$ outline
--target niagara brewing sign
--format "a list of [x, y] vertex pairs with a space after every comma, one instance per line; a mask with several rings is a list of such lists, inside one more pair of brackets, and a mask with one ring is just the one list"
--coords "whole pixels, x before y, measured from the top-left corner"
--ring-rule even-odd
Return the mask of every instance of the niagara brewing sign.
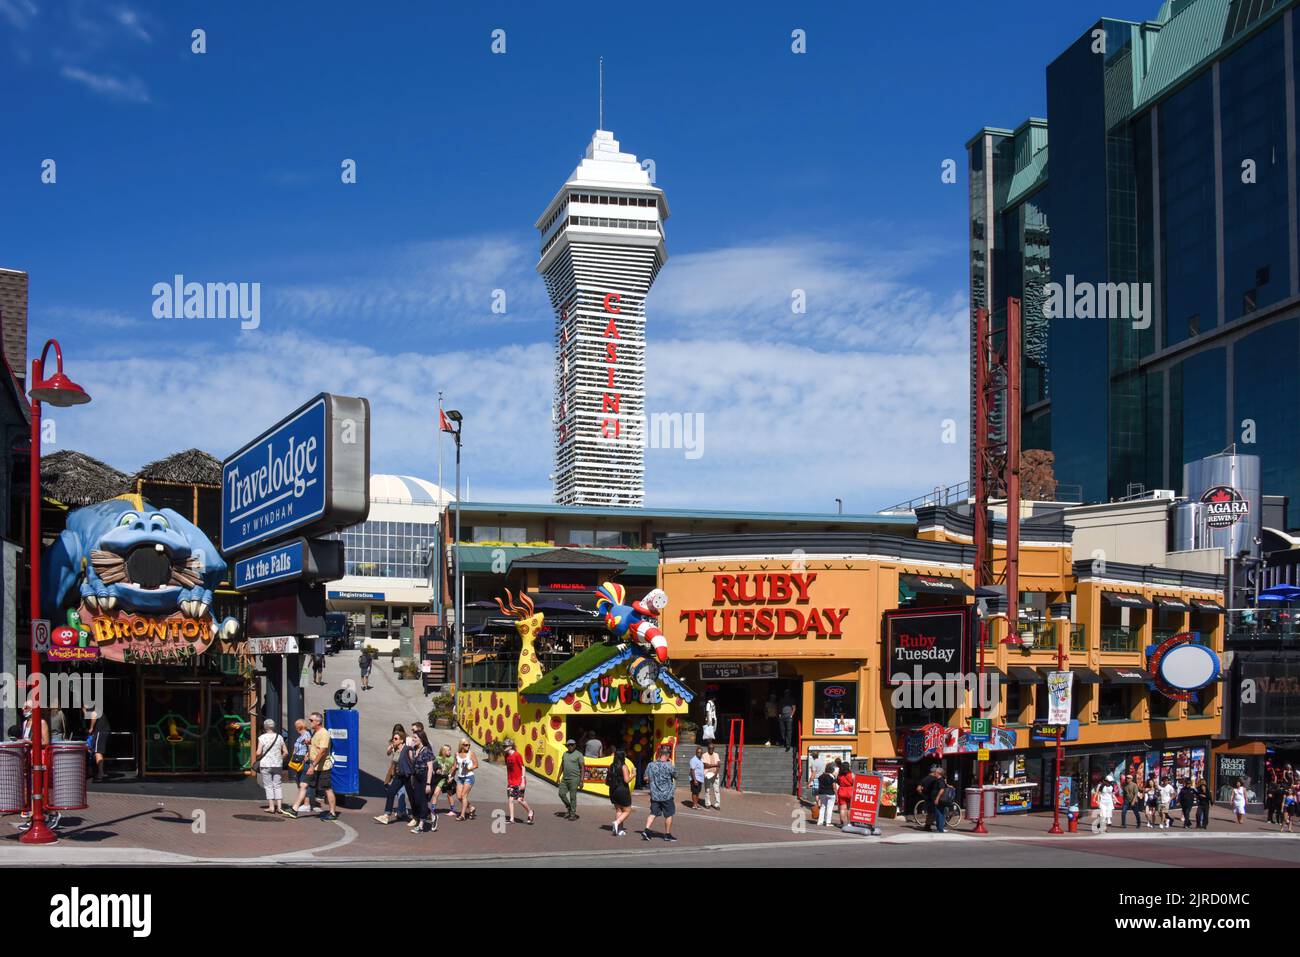
[[1200, 501], [1207, 526], [1214, 529], [1220, 529], [1230, 527], [1249, 514], [1249, 502], [1233, 486], [1219, 485], [1208, 489], [1202, 496]]

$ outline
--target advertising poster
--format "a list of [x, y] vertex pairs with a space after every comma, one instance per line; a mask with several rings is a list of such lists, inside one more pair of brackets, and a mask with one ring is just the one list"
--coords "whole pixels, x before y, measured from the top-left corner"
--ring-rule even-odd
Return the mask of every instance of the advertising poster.
[[1146, 780], [1154, 782], [1158, 781], [1160, 770], [1160, 752], [1156, 751], [1149, 751], [1146, 756]]
[[1067, 812], [1073, 803], [1073, 778], [1069, 776], [1063, 776], [1058, 779], [1057, 800], [1057, 808]]
[[876, 823], [880, 807], [882, 792], [882, 781], [877, 775], [866, 775], [857, 777], [850, 804], [850, 820], [852, 824], [872, 825]]
[[1051, 724], [1067, 725], [1071, 719], [1073, 672], [1069, 671], [1047, 673], [1048, 707], [1047, 721]]
[[892, 758], [876, 758], [873, 762], [874, 766], [873, 770], [875, 774], [881, 778], [880, 816], [887, 817], [897, 817], [898, 809], [898, 790], [902, 764], [900, 760]]
[[843, 735], [856, 735], [856, 722], [854, 718], [835, 717], [833, 718], [814, 718], [813, 734], [820, 736]]

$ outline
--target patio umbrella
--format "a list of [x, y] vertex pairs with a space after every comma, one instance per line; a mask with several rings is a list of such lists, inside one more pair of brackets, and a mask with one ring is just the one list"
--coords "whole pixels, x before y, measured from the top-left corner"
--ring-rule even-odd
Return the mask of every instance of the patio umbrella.
[[1287, 584], [1280, 584], [1261, 591], [1259, 600], [1290, 602], [1300, 599], [1300, 587]]

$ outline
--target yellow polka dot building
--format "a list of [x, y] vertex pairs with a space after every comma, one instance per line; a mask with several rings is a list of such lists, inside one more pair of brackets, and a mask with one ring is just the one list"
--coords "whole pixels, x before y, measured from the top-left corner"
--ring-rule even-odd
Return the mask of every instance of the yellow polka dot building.
[[[651, 681], [635, 681], [628, 668], [640, 660], [640, 654], [631, 646], [611, 642], [594, 644], [546, 672], [536, 648], [545, 618], [526, 595], [501, 608], [514, 619], [520, 642], [512, 664], [516, 672], [516, 690], [466, 690], [457, 695], [457, 721], [471, 738], [495, 755], [506, 738], [513, 739], [528, 771], [551, 780], [558, 780], [568, 738], [581, 739], [583, 744], [594, 734], [602, 743], [602, 755], [584, 759], [583, 790], [608, 795], [607, 777], [617, 749], [623, 749], [634, 773], [644, 766], [660, 745], [677, 746], [679, 716], [685, 713], [693, 694], [668, 668], [661, 668]], [[482, 666], [484, 662], [470, 662], [469, 667]]]

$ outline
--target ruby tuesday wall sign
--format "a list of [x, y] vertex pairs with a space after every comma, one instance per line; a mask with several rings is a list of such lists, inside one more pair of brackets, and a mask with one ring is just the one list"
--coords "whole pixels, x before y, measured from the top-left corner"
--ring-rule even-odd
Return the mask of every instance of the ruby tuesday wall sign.
[[720, 574], [713, 576], [713, 608], [680, 611], [680, 620], [686, 627], [684, 641], [710, 640], [779, 640], [840, 639], [843, 635], [843, 625], [851, 610], [843, 607], [822, 607], [816, 605], [814, 595], [817, 573], [784, 573]]
[[885, 611], [883, 624], [885, 643], [885, 673], [890, 684], [896, 685], [939, 680], [958, 680], [969, 672], [973, 654], [972, 605], [957, 608], [937, 609], [908, 609]]

